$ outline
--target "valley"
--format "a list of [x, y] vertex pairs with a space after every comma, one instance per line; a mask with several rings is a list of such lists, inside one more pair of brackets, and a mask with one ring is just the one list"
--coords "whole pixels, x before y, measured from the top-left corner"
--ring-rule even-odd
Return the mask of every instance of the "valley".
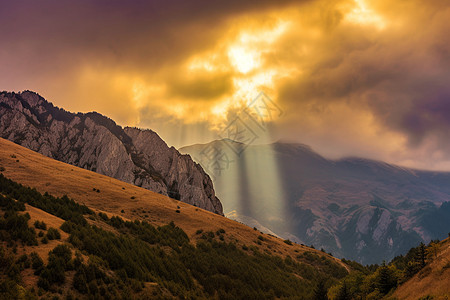
[[[280, 142], [266, 145], [247, 145], [228, 140], [218, 140], [207, 144], [201, 144], [180, 148], [181, 153], [188, 153], [209, 172], [213, 180], [217, 195], [221, 198], [225, 214], [234, 219], [252, 224], [260, 224], [277, 235], [298, 242], [324, 249], [339, 257], [355, 260], [364, 264], [378, 264], [385, 260], [390, 260], [421, 242], [428, 243], [431, 239], [444, 239], [450, 229], [450, 173], [415, 170], [361, 158], [348, 158], [333, 160], [321, 156], [306, 145], [285, 143]], [[216, 160], [208, 161], [204, 154], [209, 151], [222, 154], [233, 162], [221, 169], [214, 169]], [[244, 149], [239, 156], [231, 150], [237, 147]]]
[[[449, 240], [434, 242], [424, 248], [424, 265], [420, 266], [420, 247], [410, 249], [407, 255], [397, 257], [387, 266], [364, 266], [346, 259], [340, 260], [322, 251], [275, 237], [237, 222], [188, 204], [109, 177], [48, 158], [4, 139], [0, 139], [0, 158], [2, 195], [6, 222], [15, 215], [28, 217], [27, 225], [21, 226], [15, 241], [3, 234], [2, 253], [7, 269], [3, 269], [0, 291], [14, 298], [23, 292], [30, 299], [52, 296], [85, 298], [89, 295], [100, 298], [132, 296], [137, 299], [175, 299], [181, 297], [190, 297], [194, 299], [254, 299], [294, 298], [314, 299], [318, 293], [327, 292], [329, 299], [339, 299], [344, 294], [356, 296], [380, 297], [386, 295], [388, 299], [416, 299], [417, 295], [445, 297], [448, 293], [448, 274]], [[69, 263], [56, 267], [59, 255], [70, 257]], [[25, 203], [24, 207], [7, 205], [11, 195], [15, 195], [17, 204]], [[243, 264], [250, 274], [234, 274]], [[58, 282], [51, 274], [57, 270], [64, 280]], [[14, 276], [8, 271], [13, 265], [18, 268]], [[260, 276], [267, 278], [258, 284], [254, 280]], [[59, 236], [50, 237], [50, 230], [59, 232]], [[387, 272], [389, 280], [384, 283], [383, 272]], [[29, 269], [33, 261], [41, 267]], [[46, 223], [44, 231], [36, 222]], [[144, 257], [150, 260], [138, 263]], [[108, 251], [98, 251], [106, 246]]]

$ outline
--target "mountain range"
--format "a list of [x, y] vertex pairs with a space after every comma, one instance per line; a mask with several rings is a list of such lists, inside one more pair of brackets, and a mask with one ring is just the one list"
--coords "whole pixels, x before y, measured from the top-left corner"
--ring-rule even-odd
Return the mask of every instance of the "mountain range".
[[[0, 130], [10, 141], [0, 138], [0, 275], [0, 298], [11, 299], [67, 298], [92, 299], [130, 298], [137, 299], [323, 299], [379, 299], [392, 296], [401, 299], [429, 299], [448, 296], [450, 239], [442, 240], [450, 226], [449, 173], [413, 170], [371, 160], [356, 158], [333, 160], [322, 157], [306, 145], [280, 142], [268, 145], [247, 145], [227, 139], [180, 149], [185, 155], [168, 146], [152, 131], [121, 127], [99, 113], [73, 114], [57, 108], [35, 93], [27, 91], [22, 93], [0, 93]], [[227, 218], [223, 217], [222, 206], [215, 194], [211, 178], [224, 202]], [[367, 264], [390, 260], [388, 264], [363, 266], [352, 259]], [[338, 259], [326, 251], [351, 259]]]
[[450, 227], [450, 173], [413, 170], [377, 161], [359, 158], [347, 158], [336, 160], [324, 158], [306, 145], [280, 142], [268, 145], [247, 145], [228, 140], [218, 140], [207, 144], [201, 144], [180, 148], [181, 153], [188, 153], [203, 166], [213, 179], [216, 192], [223, 202], [225, 214], [236, 220], [249, 224], [260, 224], [282, 237], [323, 249], [337, 256], [352, 259], [365, 264], [381, 263], [403, 253], [418, 243], [446, 237]]
[[75, 114], [56, 107], [34, 92], [25, 91], [21, 93], [0, 92], [0, 136], [51, 158], [124, 181], [218, 214], [223, 215], [222, 202], [228, 217], [270, 234], [275, 235], [330, 252], [337, 256], [355, 260], [365, 264], [379, 263], [384, 260], [389, 260], [421, 242], [446, 236], [450, 227], [450, 173], [419, 171], [361, 158], [349, 158], [333, 160], [321, 156], [305, 145], [280, 142], [268, 145], [247, 145], [228, 140], [219, 140], [207, 144], [184, 147], [179, 151], [169, 146], [153, 131], [119, 126], [112, 120], [96, 112]]
[[197, 164], [187, 155], [181, 155], [175, 148], [169, 147], [154, 131], [128, 127], [123, 128], [110, 119], [96, 112], [75, 114], [56, 107], [36, 93], [29, 91], [18, 93], [0, 92], [0, 137], [7, 139], [51, 158], [124, 181], [199, 207], [218, 214], [223, 214], [221, 203], [215, 194], [211, 180], [201, 167]]
[[320, 278], [327, 278], [327, 287], [337, 283], [351, 270], [350, 266], [326, 253], [269, 235], [219, 215], [122, 181], [52, 159], [0, 137], [0, 299], [236, 299], [312, 299], [313, 290]]

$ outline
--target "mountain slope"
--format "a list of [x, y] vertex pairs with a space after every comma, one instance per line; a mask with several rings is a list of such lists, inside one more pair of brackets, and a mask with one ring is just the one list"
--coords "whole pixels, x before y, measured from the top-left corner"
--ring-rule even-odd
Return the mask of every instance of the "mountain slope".
[[52, 158], [102, 174], [166, 195], [219, 214], [223, 214], [221, 203], [215, 195], [212, 183], [209, 177], [198, 164], [194, 163], [188, 155], [182, 155], [173, 147], [169, 148], [163, 140], [153, 131], [119, 126], [113, 121], [95, 112], [84, 114], [74, 114], [55, 107], [37, 94], [29, 91], [19, 93], [0, 92], [0, 136], [23, 146]]
[[[86, 205], [95, 211], [105, 212], [109, 214], [119, 215], [127, 219], [144, 219], [155, 225], [169, 224], [172, 220], [187, 233], [190, 238], [197, 240], [196, 232], [199, 228], [208, 231], [216, 231], [223, 227], [229, 233], [232, 239], [237, 239], [241, 243], [249, 245], [255, 242], [261, 233], [245, 225], [216, 214], [142, 188], [103, 175], [54, 160], [4, 139], [0, 139], [0, 167], [5, 176], [21, 184], [35, 188], [42, 193], [46, 192], [59, 197], [66, 195], [77, 202]], [[307, 250], [322, 253], [301, 245], [290, 247], [280, 239], [269, 235], [264, 235], [267, 245], [271, 245], [271, 252], [286, 256], [295, 257], [297, 252]]]
[[[337, 256], [352, 259], [366, 264], [379, 263], [383, 260], [389, 260], [423, 241], [444, 237], [450, 229], [450, 174], [412, 170], [395, 166], [380, 162], [357, 158], [349, 158], [335, 161], [324, 158], [313, 151], [308, 146], [297, 144], [276, 143], [269, 145], [239, 145], [227, 139], [202, 145], [197, 145], [181, 148], [181, 152], [188, 153], [208, 171], [213, 179], [217, 194], [221, 197], [226, 213], [233, 211], [254, 219], [280, 236], [286, 237], [330, 251]], [[215, 159], [209, 160], [204, 153], [219, 153]], [[232, 150], [239, 146], [245, 149], [239, 156]], [[228, 165], [222, 162], [229, 161]]]
[[448, 299], [450, 296], [450, 238], [440, 242], [440, 248], [438, 249], [436, 254], [430, 253], [432, 260], [428, 265], [412, 278], [397, 288], [393, 296], [399, 299], [420, 299], [427, 296], [435, 297], [431, 299]]
[[[61, 239], [44, 244], [41, 237], [37, 238], [38, 245], [23, 245], [13, 240], [12, 247], [0, 242], [0, 253], [10, 261], [19, 264], [21, 255], [37, 251], [46, 263], [50, 245], [68, 244], [73, 254], [81, 250], [86, 267], [92, 263], [99, 265], [101, 271], [109, 276], [108, 281], [98, 279], [96, 285], [90, 283], [88, 292], [97, 299], [103, 298], [95, 294], [95, 286], [104, 288], [111, 293], [122, 291], [133, 294], [128, 288], [136, 289], [137, 293], [151, 293], [142, 295], [142, 299], [157, 298], [171, 299], [180, 296], [190, 296], [201, 299], [214, 297], [216, 288], [220, 293], [236, 293], [236, 289], [247, 291], [234, 299], [256, 299], [300, 295], [311, 295], [316, 279], [327, 275], [330, 285], [347, 274], [348, 267], [339, 260], [327, 254], [305, 246], [290, 243], [258, 231], [224, 217], [153, 192], [106, 176], [57, 161], [0, 138], [0, 171], [8, 178], [37, 190], [15, 191], [0, 183], [0, 194], [14, 195], [18, 200], [29, 204], [38, 203], [36, 193], [48, 193], [61, 197], [66, 194], [77, 203], [87, 205], [93, 212], [71, 205], [82, 211], [89, 225], [83, 225], [79, 216], [75, 218], [69, 214], [78, 210], [58, 206], [71, 200], [58, 201], [45, 194], [43, 199], [48, 202], [35, 208], [26, 204], [26, 210], [31, 216], [28, 226], [33, 221], [43, 221], [50, 226], [59, 227], [64, 220], [74, 223], [63, 226], [70, 236], [61, 232]], [[52, 297], [59, 289], [64, 296], [70, 290], [81, 298], [87, 298], [73, 290], [71, 284], [75, 284], [74, 272], [69, 269], [64, 274], [70, 279], [56, 289], [51, 281], [48, 286]], [[16, 280], [30, 292], [38, 280], [31, 270], [26, 268], [22, 271], [18, 270], [25, 281]], [[146, 224], [162, 227], [156, 230], [158, 242], [150, 240], [141, 230], [154, 230]], [[123, 267], [120, 261], [130, 259], [131, 268]], [[157, 294], [151, 294], [155, 286], [161, 289]], [[6, 271], [0, 267], [0, 276], [7, 276]], [[105, 243], [109, 243], [108, 251], [98, 251], [105, 248]], [[75, 272], [84, 272], [77, 264]], [[245, 285], [250, 285], [253, 291], [245, 290]], [[258, 290], [263, 297], [253, 297]], [[117, 217], [130, 222], [124, 225]], [[0, 284], [0, 298], [3, 291], [4, 286]], [[14, 253], [14, 244], [21, 245]], [[9, 222], [0, 222], [0, 231], [3, 225]], [[41, 211], [46, 207], [51, 209], [46, 212]], [[0, 232], [0, 238], [8, 236]], [[77, 283], [77, 291], [82, 291]], [[58, 218], [47, 213], [57, 214]], [[139, 271], [134, 267], [138, 263]]]

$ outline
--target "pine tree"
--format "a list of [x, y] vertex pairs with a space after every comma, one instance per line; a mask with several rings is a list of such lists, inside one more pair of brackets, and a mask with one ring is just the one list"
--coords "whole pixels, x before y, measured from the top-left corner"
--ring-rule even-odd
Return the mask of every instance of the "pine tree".
[[379, 289], [382, 294], [386, 294], [395, 286], [393, 282], [394, 282], [392, 275], [389, 269], [389, 267], [384, 264], [379, 268], [379, 272], [378, 285]]
[[428, 247], [427, 252], [428, 256], [432, 258], [437, 258], [437, 255], [439, 251], [440, 247], [440, 246], [438, 242], [431, 242]]
[[426, 250], [425, 246], [422, 241], [419, 247], [417, 258], [419, 264], [421, 269], [422, 268], [425, 267], [426, 261]]
[[328, 300], [327, 292], [328, 292], [325, 286], [325, 282], [322, 278], [318, 283], [315, 289], [314, 290], [313, 299], [318, 300]]
[[346, 281], [344, 281], [340, 289], [339, 290], [335, 299], [338, 300], [351, 300], [352, 298], [350, 294], [349, 288], [348, 287]]

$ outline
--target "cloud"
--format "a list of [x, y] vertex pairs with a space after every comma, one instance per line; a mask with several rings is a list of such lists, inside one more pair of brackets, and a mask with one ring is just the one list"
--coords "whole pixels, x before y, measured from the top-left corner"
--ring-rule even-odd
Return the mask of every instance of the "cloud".
[[450, 170], [449, 134], [450, 58], [450, 7], [445, 0], [394, 2], [385, 0], [248, 1], [134, 1], [130, 3], [115, 1], [39, 1], [14, 1], [0, 4], [0, 32], [3, 42], [0, 52], [0, 89], [9, 90], [33, 89], [58, 105], [74, 111], [96, 110], [110, 116], [123, 125], [150, 127], [163, 135], [168, 142], [177, 146], [213, 139], [262, 89], [285, 111], [282, 118], [273, 121], [270, 139], [284, 138], [310, 144], [320, 152], [335, 157], [350, 155], [366, 156], [415, 167]]
[[186, 78], [177, 76], [172, 80], [169, 93], [174, 96], [181, 97], [195, 101], [200, 100], [216, 99], [220, 97], [231, 93], [232, 89], [232, 77], [228, 74], [215, 74], [213, 75], [205, 74], [195, 76]]
[[[403, 6], [376, 0], [377, 7], [388, 8], [387, 13], [381, 10], [380, 15], [387, 23], [385, 28], [381, 29], [365, 24], [351, 24], [343, 19], [340, 24], [330, 31], [322, 30], [317, 40], [307, 43], [309, 52], [314, 54], [304, 56], [312, 60], [304, 60], [301, 56], [292, 58], [303, 71], [301, 75], [288, 81], [281, 85], [279, 98], [282, 104], [290, 111], [295, 110], [321, 121], [315, 124], [311, 121], [297, 128], [297, 135], [310, 136], [304, 129], [311, 130], [316, 134], [309, 138], [328, 154], [341, 155], [366, 155], [412, 166], [441, 169], [441, 164], [450, 161], [450, 155], [440, 155], [440, 161], [433, 161], [433, 152], [448, 149], [450, 134], [448, 130], [450, 115], [448, 108], [450, 88], [447, 83], [450, 76], [449, 54], [450, 46], [446, 33], [450, 28], [444, 20], [450, 16], [450, 9], [442, 6], [443, 2], [436, 1], [422, 5], [416, 2]], [[350, 111], [336, 110], [336, 107], [348, 107]], [[321, 141], [321, 137], [330, 141], [327, 146]], [[329, 111], [340, 114], [340, 116], [330, 116]], [[300, 124], [293, 119], [289, 125]], [[298, 43], [302, 43], [301, 38], [294, 38]], [[367, 116], [364, 121], [360, 116]], [[412, 163], [414, 157], [419, 158]], [[364, 140], [368, 138], [376, 140]]]

